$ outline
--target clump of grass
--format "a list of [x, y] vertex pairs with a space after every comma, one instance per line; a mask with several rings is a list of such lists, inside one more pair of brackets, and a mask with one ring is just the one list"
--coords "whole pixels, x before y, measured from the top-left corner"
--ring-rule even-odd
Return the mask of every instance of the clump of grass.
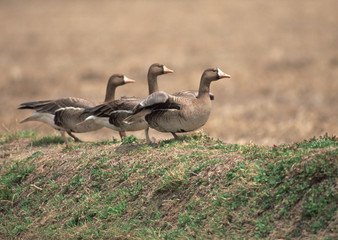
[[162, 177], [161, 182], [157, 188], [156, 192], [163, 192], [170, 191], [170, 192], [178, 190], [180, 186], [181, 186], [185, 183], [186, 183], [190, 182], [186, 179], [188, 178], [185, 168], [186, 170], [185, 164], [181, 163], [165, 172]]
[[34, 139], [37, 135], [37, 133], [33, 131], [26, 130], [24, 131], [15, 131], [2, 134], [0, 134], [0, 144], [6, 144], [12, 142], [21, 138], [30, 138]]
[[133, 143], [138, 143], [139, 141], [139, 139], [132, 135], [129, 136], [125, 137], [124, 137], [121, 142], [122, 145]]
[[34, 139], [31, 144], [34, 147], [39, 146], [43, 146], [57, 144], [63, 144], [64, 142], [63, 138], [60, 136], [46, 136], [36, 139]]
[[35, 152], [32, 156], [26, 158], [21, 161], [16, 161], [12, 162], [9, 166], [5, 166], [5, 169], [6, 173], [2, 175], [1, 176], [1, 182], [5, 185], [12, 188], [13, 184], [20, 184], [26, 177], [28, 175], [34, 171], [35, 166], [30, 164], [33, 159], [37, 157], [43, 156], [43, 153], [39, 152]]

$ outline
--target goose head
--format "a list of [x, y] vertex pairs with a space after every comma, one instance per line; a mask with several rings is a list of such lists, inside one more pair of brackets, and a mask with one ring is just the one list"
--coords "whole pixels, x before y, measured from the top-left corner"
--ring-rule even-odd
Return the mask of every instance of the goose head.
[[152, 64], [149, 68], [148, 74], [150, 75], [157, 76], [168, 73], [173, 73], [174, 71], [165, 66], [165, 65], [157, 63], [153, 63], [155, 64]]
[[120, 74], [114, 74], [109, 78], [106, 90], [106, 93], [105, 102], [110, 101], [115, 99], [115, 91], [118, 86], [121, 86], [125, 84], [137, 82], [134, 80], [129, 78], [124, 75]]
[[127, 77], [127, 76], [120, 74], [115, 74], [111, 76], [108, 81], [108, 86], [113, 86], [111, 87], [115, 86], [113, 87], [121, 86], [128, 83], [135, 83], [136, 81]]
[[154, 63], [149, 67], [147, 79], [148, 79], [148, 88], [149, 94], [153, 93], [154, 92], [159, 91], [159, 89], [157, 81], [157, 77], [160, 75], [162, 75], [168, 73], [172, 73], [173, 71], [165, 66], [165, 65], [157, 63]]
[[202, 75], [202, 79], [209, 82], [216, 81], [223, 78], [230, 78], [231, 76], [225, 73], [221, 70], [218, 68], [210, 68], [205, 70]]
[[201, 78], [198, 96], [200, 96], [197, 98], [203, 98], [211, 100], [210, 99], [210, 86], [211, 82], [216, 81], [223, 78], [230, 78], [231, 76], [223, 72], [218, 68], [209, 68], [211, 69], [206, 69], [203, 73]]

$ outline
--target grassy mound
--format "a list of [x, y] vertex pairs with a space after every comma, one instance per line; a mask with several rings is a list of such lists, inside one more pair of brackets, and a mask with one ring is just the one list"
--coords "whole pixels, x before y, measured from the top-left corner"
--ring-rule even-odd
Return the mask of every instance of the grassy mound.
[[179, 141], [171, 140], [148, 145], [144, 141], [131, 136], [120, 142], [115, 140], [92, 143], [73, 143], [71, 148], [65, 150], [59, 137], [50, 136], [42, 138], [31, 132], [1, 136], [0, 175], [0, 238], [43, 239], [187, 239], [252, 239], [256, 238], [283, 239], [335, 239], [337, 235], [337, 177], [338, 141], [336, 137], [320, 137], [297, 143], [270, 147], [264, 146], [227, 144], [202, 134], [186, 136]]

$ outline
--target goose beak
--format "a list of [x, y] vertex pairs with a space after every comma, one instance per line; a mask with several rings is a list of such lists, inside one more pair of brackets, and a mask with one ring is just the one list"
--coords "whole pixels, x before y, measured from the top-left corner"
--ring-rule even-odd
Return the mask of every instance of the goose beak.
[[173, 73], [174, 71], [170, 69], [163, 65], [163, 73]]
[[124, 84], [131, 83], [135, 83], [136, 81], [132, 79], [127, 78], [129, 77], [124, 76], [124, 79], [123, 77]]
[[231, 78], [231, 76], [230, 75], [225, 73], [219, 69], [218, 70], [218, 76], [220, 79], [223, 78]]

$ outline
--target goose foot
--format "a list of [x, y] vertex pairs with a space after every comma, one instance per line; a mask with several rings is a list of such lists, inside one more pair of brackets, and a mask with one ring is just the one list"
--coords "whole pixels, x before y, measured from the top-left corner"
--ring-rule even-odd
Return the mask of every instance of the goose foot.
[[176, 133], [172, 132], [171, 133], [174, 137], [177, 141], [179, 138], [179, 137]]
[[146, 140], [147, 144], [151, 144], [152, 143], [149, 137], [149, 127], [145, 128], [145, 130]]
[[60, 132], [66, 146], [66, 148], [70, 147], [68, 145], [68, 141], [66, 136], [65, 135], [65, 131], [60, 130]]
[[69, 133], [67, 130], [68, 135], [72, 137], [73, 138], [75, 142], [83, 142], [81, 140], [74, 135], [69, 131]]
[[124, 131], [119, 131], [119, 133], [121, 140], [125, 137], [126, 137], [126, 132]]

